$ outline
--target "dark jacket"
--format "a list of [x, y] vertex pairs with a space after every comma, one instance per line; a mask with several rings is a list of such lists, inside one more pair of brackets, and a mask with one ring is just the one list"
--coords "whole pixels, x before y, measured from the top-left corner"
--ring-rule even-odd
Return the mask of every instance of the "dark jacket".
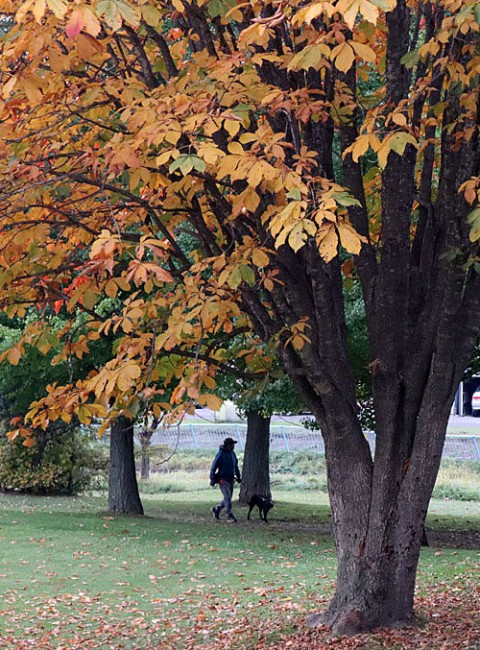
[[210, 482], [218, 482], [221, 480], [226, 480], [233, 483], [235, 477], [240, 481], [240, 474], [237, 457], [234, 451], [229, 452], [224, 449], [223, 445], [221, 445], [217, 454], [212, 464], [210, 471]]

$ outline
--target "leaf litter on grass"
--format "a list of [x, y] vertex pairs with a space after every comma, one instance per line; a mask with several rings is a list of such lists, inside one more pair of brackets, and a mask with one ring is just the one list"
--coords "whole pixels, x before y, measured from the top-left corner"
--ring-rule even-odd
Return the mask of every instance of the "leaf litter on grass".
[[81, 592], [46, 598], [24, 599], [22, 611], [8, 609], [12, 599], [22, 598], [22, 594], [5, 593], [1, 614], [5, 624], [0, 639], [0, 648], [7, 650], [161, 650], [215, 650], [219, 647], [230, 650], [403, 650], [480, 650], [480, 587], [472, 581], [455, 581], [436, 585], [428, 595], [417, 597], [416, 607], [419, 625], [401, 629], [381, 629], [351, 638], [333, 636], [326, 627], [307, 629], [305, 625], [305, 605], [321, 608], [326, 605], [326, 598], [315, 602], [297, 599], [293, 590], [263, 590], [256, 602], [241, 605], [235, 596], [194, 588], [177, 598], [151, 598], [148, 615], [138, 605], [142, 597], [135, 602], [126, 599], [114, 605], [105, 602], [104, 593], [91, 596]]
[[318, 537], [319, 530], [310, 526], [296, 530], [280, 521], [273, 526], [240, 525], [235, 529], [202, 524], [200, 518], [181, 523], [167, 519], [145, 519], [141, 523], [78, 513], [78, 505], [71, 514], [49, 502], [47, 522], [43, 508], [28, 508], [28, 512], [19, 512], [16, 499], [11, 501], [11, 510], [3, 513], [5, 543], [13, 544], [2, 560], [2, 600], [0, 604], [0, 650], [254, 650], [319, 650], [331, 648], [363, 650], [480, 650], [478, 554], [447, 549], [428, 549], [422, 553], [416, 609], [421, 623], [417, 627], [401, 630], [380, 630], [351, 639], [333, 637], [326, 628], [306, 629], [306, 614], [324, 608], [334, 586], [334, 552], [331, 544]]

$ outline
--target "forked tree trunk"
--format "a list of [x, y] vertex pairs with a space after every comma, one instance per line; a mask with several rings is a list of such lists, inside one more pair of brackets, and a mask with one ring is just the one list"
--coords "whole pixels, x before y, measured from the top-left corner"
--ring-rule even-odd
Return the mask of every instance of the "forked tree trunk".
[[140, 499], [135, 468], [134, 449], [134, 438], [133, 423], [123, 415], [113, 421], [110, 430], [110, 456], [109, 479], [108, 508], [112, 512], [135, 515], [143, 515], [143, 507]]
[[240, 503], [248, 503], [253, 495], [257, 494], [271, 498], [269, 460], [270, 436], [270, 417], [265, 417], [256, 412], [251, 412], [247, 414], [247, 432], [242, 473], [242, 481], [240, 489], [239, 498]]
[[[425, 517], [439, 468], [455, 381], [449, 373], [442, 378], [436, 378], [425, 390], [423, 403], [419, 410], [411, 448], [403, 452], [400, 448], [411, 435], [392, 420], [392, 426], [397, 427], [397, 437], [378, 433], [374, 468], [369, 457], [369, 452], [363, 444], [354, 452], [355, 444], [341, 443], [324, 421], [324, 426], [330, 498], [333, 515], [338, 562], [336, 592], [326, 612], [310, 616], [308, 623], [313, 626], [323, 623], [332, 627], [336, 633], [353, 634], [376, 627], [409, 624], [414, 621], [414, 591]], [[358, 431], [351, 430], [350, 439], [358, 439]], [[384, 395], [383, 406], [388, 401]]]
[[137, 431], [137, 437], [141, 446], [141, 461], [140, 478], [143, 480], [148, 480], [150, 473], [150, 457], [149, 452], [153, 435], [158, 427], [159, 419], [155, 416], [151, 422], [145, 422], [144, 426]]

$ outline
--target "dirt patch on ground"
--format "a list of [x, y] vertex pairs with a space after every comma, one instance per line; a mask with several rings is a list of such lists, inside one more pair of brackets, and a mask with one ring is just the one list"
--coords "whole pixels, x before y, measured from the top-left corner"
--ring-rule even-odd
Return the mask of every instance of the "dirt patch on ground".
[[[470, 530], [454, 531], [446, 530], [442, 531], [432, 530], [427, 530], [427, 536], [430, 547], [447, 548], [470, 549], [480, 549], [480, 531], [476, 530]], [[315, 534], [313, 535], [332, 536], [332, 528], [330, 524], [309, 524], [290, 521], [282, 521], [276, 520], [269, 523], [270, 528], [279, 531], [296, 531]]]
[[430, 546], [442, 548], [474, 549], [480, 549], [480, 531], [470, 531], [427, 531], [427, 536]]

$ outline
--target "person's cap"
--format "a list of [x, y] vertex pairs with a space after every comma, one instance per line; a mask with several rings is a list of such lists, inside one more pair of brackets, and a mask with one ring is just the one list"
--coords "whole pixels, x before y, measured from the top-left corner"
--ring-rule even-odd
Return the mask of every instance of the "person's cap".
[[237, 444], [237, 441], [231, 438], [232, 437], [228, 437], [224, 439], [224, 445], [231, 444]]

